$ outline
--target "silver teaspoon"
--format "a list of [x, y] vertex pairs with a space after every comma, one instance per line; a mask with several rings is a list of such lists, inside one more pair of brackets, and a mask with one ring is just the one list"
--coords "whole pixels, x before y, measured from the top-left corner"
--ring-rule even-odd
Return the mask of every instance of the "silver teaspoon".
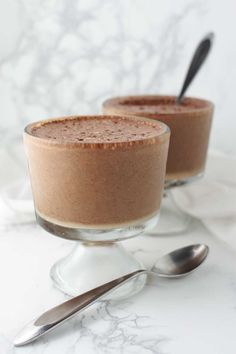
[[204, 37], [202, 41], [199, 44], [195, 51], [191, 62], [188, 70], [181, 90], [179, 95], [177, 96], [176, 101], [177, 104], [180, 104], [181, 100], [183, 97], [186, 91], [196, 74], [199, 70], [206, 58], [212, 46], [214, 35], [213, 33], [209, 33], [208, 35]]
[[144, 269], [138, 270], [111, 281], [87, 292], [71, 299], [47, 311], [27, 325], [15, 338], [14, 343], [15, 346], [21, 346], [31, 342], [51, 331], [69, 319], [109, 293], [130, 280], [142, 274], [149, 273], [164, 277], [175, 278], [187, 275], [198, 267], [206, 258], [209, 251], [209, 247], [203, 244], [195, 244], [178, 249], [160, 258], [154, 265], [151, 270]]

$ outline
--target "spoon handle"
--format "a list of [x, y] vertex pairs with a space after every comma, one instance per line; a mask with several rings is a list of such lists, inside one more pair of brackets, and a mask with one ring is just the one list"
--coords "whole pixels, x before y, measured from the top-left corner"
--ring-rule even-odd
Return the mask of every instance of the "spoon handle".
[[42, 336], [55, 328], [63, 323], [67, 320], [97, 301], [110, 292], [115, 289], [122, 285], [131, 279], [148, 272], [147, 270], [143, 270], [141, 269], [125, 275], [121, 277], [109, 282], [71, 299], [47, 311], [34, 320], [23, 328], [21, 332], [15, 337], [14, 342], [14, 346], [21, 346], [31, 342]]
[[183, 86], [179, 95], [176, 100], [177, 105], [178, 104], [180, 103], [183, 96], [193, 79], [205, 60], [209, 52], [213, 42], [214, 34], [210, 33], [201, 41], [196, 49], [191, 62], [184, 81]]

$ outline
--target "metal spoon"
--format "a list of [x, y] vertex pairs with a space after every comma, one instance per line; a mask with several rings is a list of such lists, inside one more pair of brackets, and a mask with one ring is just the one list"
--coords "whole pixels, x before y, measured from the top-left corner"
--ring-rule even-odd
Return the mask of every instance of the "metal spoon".
[[21, 346], [33, 341], [52, 330], [97, 301], [115, 289], [132, 279], [142, 274], [149, 273], [164, 277], [174, 278], [183, 276], [188, 274], [197, 268], [206, 258], [209, 251], [209, 247], [203, 244], [196, 244], [178, 249], [160, 258], [154, 265], [150, 271], [146, 269], [137, 270], [133, 272], [111, 281], [87, 292], [71, 299], [49, 310], [30, 323], [15, 337], [14, 344], [16, 346]]
[[188, 70], [181, 90], [179, 95], [177, 96], [176, 101], [177, 104], [180, 104], [181, 100], [185, 93], [188, 87], [199, 70], [206, 58], [211, 48], [213, 42], [214, 34], [210, 33], [206, 36], [205, 36], [196, 49], [191, 62]]

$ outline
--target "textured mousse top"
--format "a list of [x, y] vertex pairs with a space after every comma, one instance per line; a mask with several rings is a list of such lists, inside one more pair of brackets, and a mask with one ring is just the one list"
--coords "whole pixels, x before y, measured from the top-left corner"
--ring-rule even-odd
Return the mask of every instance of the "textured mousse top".
[[101, 143], [115, 143], [144, 140], [156, 137], [164, 132], [166, 128], [166, 126], [160, 122], [138, 117], [133, 118], [131, 117], [107, 116], [90, 116], [86, 117], [75, 117], [43, 121], [33, 124], [30, 129], [26, 130], [32, 135], [41, 138], [52, 140], [58, 143], [88, 143], [92, 144]]
[[153, 96], [135, 96], [119, 97], [107, 100], [104, 104], [104, 107], [107, 108], [112, 109], [112, 108], [120, 110], [122, 112], [129, 112], [133, 114], [137, 113], [139, 116], [142, 112], [144, 113], [165, 115], [168, 114], [185, 113], [193, 111], [197, 111], [209, 107], [209, 102], [207, 101], [195, 98], [184, 98], [180, 104], [176, 104], [176, 98], [173, 96]]

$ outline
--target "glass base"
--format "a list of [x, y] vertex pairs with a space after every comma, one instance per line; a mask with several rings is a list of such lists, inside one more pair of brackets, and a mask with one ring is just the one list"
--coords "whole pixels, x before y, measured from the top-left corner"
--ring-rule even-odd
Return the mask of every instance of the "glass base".
[[185, 213], [179, 208], [175, 202], [170, 190], [165, 192], [162, 201], [162, 205], [160, 215], [160, 219], [158, 225], [158, 227], [154, 227], [152, 230], [148, 231], [148, 235], [174, 235], [181, 234], [187, 231], [189, 227], [193, 220], [193, 217]]
[[[84, 229], [70, 228], [55, 224], [49, 221], [44, 219], [36, 212], [37, 222], [47, 231], [54, 235], [68, 239], [73, 239], [79, 241], [72, 253], [60, 260], [52, 267], [50, 275], [55, 285], [62, 291], [68, 295], [72, 296], [76, 296], [110, 281], [139, 269], [143, 269], [143, 265], [131, 255], [120, 245], [116, 241], [136, 236], [153, 228], [157, 224], [159, 217], [159, 213], [146, 220], [141, 220], [137, 223], [126, 227], [107, 230]], [[131, 280], [112, 292], [106, 299], [120, 299], [128, 297], [140, 291], [143, 287], [146, 281], [146, 273], [138, 277]]]
[[36, 210], [36, 215], [37, 223], [43, 228], [50, 233], [56, 236], [71, 240], [78, 240], [88, 242], [95, 242], [93, 243], [102, 242], [111, 242], [123, 240], [136, 236], [144, 232], [151, 229], [157, 225], [159, 218], [159, 211], [153, 216], [149, 218], [130, 225], [125, 227], [116, 228], [110, 229], [91, 229], [73, 228], [60, 225], [54, 223], [45, 219], [39, 215]]
[[167, 190], [171, 189], [175, 187], [180, 187], [194, 182], [199, 179], [203, 177], [204, 172], [201, 172], [193, 176], [185, 178], [177, 179], [166, 180], [165, 183], [165, 190]]
[[175, 235], [182, 234], [187, 231], [189, 227], [194, 219], [195, 218], [191, 216], [182, 211], [176, 203], [171, 192], [173, 188], [180, 187], [194, 182], [203, 176], [203, 173], [185, 179], [165, 181], [165, 189], [162, 201], [161, 209], [160, 214], [160, 218], [158, 223], [158, 227], [155, 227], [147, 233], [150, 235], [164, 236], [167, 235]]
[[[119, 244], [111, 242], [92, 243], [80, 242], [70, 254], [56, 263], [51, 270], [50, 275], [56, 287], [68, 295], [72, 296], [76, 296], [114, 279], [139, 269], [143, 269], [143, 265], [133, 257]], [[112, 292], [104, 298], [113, 300], [122, 299], [133, 295], [141, 290], [145, 284], [147, 276], [144, 274], [128, 282]]]

